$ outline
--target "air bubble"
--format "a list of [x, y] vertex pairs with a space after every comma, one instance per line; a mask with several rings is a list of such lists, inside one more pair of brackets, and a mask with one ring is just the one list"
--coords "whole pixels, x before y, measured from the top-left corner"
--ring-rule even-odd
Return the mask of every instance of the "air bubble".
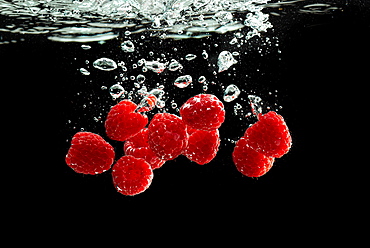
[[217, 61], [218, 68], [218, 72], [220, 72], [224, 71], [228, 69], [233, 65], [237, 63], [237, 62], [234, 58], [232, 54], [228, 51], [223, 51], [219, 54], [218, 59], [218, 63]]
[[91, 46], [89, 45], [81, 45], [81, 47], [83, 50], [87, 50], [91, 49]]
[[198, 80], [199, 83], [204, 83], [206, 81], [206, 77], [204, 76], [200, 76]]
[[136, 77], [137, 82], [140, 84], [142, 84], [145, 80], [146, 79], [144, 75], [140, 74]]
[[263, 103], [261, 98], [259, 96], [253, 95], [248, 95], [248, 99], [249, 99], [253, 114], [255, 114], [257, 116], [262, 113], [262, 107]]
[[87, 69], [83, 68], [80, 68], [80, 72], [84, 75], [90, 75], [90, 73]]
[[203, 49], [202, 55], [203, 59], [208, 59], [208, 53], [204, 50]]
[[166, 68], [166, 64], [164, 63], [162, 63], [158, 61], [145, 61], [145, 68], [146, 68], [154, 72], [158, 73], [158, 74], [163, 72]]
[[174, 85], [180, 88], [184, 88], [188, 86], [188, 85], [192, 83], [192, 77], [189, 75], [184, 75], [179, 77], [175, 80]]
[[115, 84], [111, 86], [109, 91], [111, 96], [112, 96], [113, 100], [117, 100], [116, 99], [121, 97], [122, 95], [123, 97], [124, 92], [125, 92], [123, 87], [119, 84]]
[[234, 100], [239, 96], [240, 92], [239, 88], [235, 85], [234, 84], [230, 84], [226, 89], [224, 93], [223, 98], [225, 102], [230, 102]]
[[169, 65], [168, 69], [171, 71], [181, 70], [183, 67], [179, 62], [173, 59]]
[[185, 57], [185, 59], [189, 61], [194, 60], [197, 56], [194, 54], [187, 54]]
[[117, 66], [116, 62], [111, 59], [107, 58], [101, 58], [94, 61], [93, 66], [98, 69], [106, 71], [110, 71], [116, 69], [117, 67]]

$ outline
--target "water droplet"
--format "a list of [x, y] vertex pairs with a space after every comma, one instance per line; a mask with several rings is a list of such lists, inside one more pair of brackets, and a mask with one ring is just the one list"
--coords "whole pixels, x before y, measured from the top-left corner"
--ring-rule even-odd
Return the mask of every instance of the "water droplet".
[[226, 102], [230, 102], [234, 100], [239, 96], [240, 92], [240, 91], [236, 85], [232, 84], [230, 84], [225, 90], [223, 97], [224, 101]]
[[197, 56], [194, 54], [187, 54], [185, 57], [185, 59], [189, 61], [194, 60]]
[[111, 96], [112, 96], [113, 100], [114, 100], [122, 96], [124, 93], [125, 92], [123, 87], [119, 84], [115, 84], [111, 86], [109, 91]]
[[80, 72], [84, 75], [90, 75], [90, 72], [84, 68], [80, 68]]
[[192, 83], [192, 77], [189, 75], [184, 75], [179, 77], [175, 80], [174, 85], [180, 88], [184, 88], [188, 86], [188, 85]]
[[117, 66], [116, 62], [111, 59], [107, 58], [101, 58], [94, 61], [93, 66], [98, 69], [106, 71], [110, 71], [116, 69], [117, 67]]
[[217, 64], [219, 69], [218, 72], [220, 72], [224, 71], [228, 69], [233, 65], [237, 63], [237, 62], [234, 58], [232, 54], [228, 51], [222, 51], [219, 55]]

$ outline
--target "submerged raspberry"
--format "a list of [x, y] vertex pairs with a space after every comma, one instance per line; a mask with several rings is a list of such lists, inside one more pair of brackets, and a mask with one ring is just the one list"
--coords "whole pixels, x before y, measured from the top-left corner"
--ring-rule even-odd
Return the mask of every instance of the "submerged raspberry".
[[149, 125], [148, 130], [148, 141], [150, 149], [161, 159], [166, 160], [171, 160], [175, 158], [180, 155], [185, 148], [187, 144], [188, 140], [187, 127], [183, 122], [181, 118], [175, 115], [166, 113], [159, 113], [154, 116]]
[[88, 174], [99, 174], [105, 171], [109, 170], [113, 162], [115, 154], [112, 146], [103, 139], [100, 135], [89, 132], [78, 132], [73, 136], [70, 147], [66, 156], [65, 160], [68, 166], [72, 168], [75, 172], [79, 173]]
[[210, 131], [219, 128], [225, 119], [225, 112], [223, 103], [215, 96], [210, 94], [199, 94], [189, 99], [184, 103], [180, 109], [180, 114], [185, 124], [195, 129]]
[[121, 157], [114, 165], [112, 171], [113, 183], [115, 187], [118, 192], [124, 195], [136, 195], [146, 190], [150, 185], [152, 181], [153, 177], [153, 172], [149, 164], [143, 159], [134, 157], [129, 155]]
[[137, 108], [136, 104], [128, 100], [124, 100], [112, 107], [107, 116], [105, 123], [106, 132], [109, 138], [119, 141], [124, 141], [132, 137], [138, 133], [141, 129], [145, 127], [148, 122], [147, 116], [134, 112]]
[[253, 149], [265, 155], [277, 158], [281, 157], [288, 152], [292, 144], [291, 136], [288, 128], [282, 116], [273, 111], [267, 112], [269, 113], [259, 115], [259, 120], [245, 131], [244, 137], [248, 140], [248, 145]]
[[149, 147], [148, 140], [148, 129], [144, 128], [136, 135], [125, 142], [124, 146], [124, 150], [126, 155], [131, 155], [137, 158], [142, 158], [150, 164], [152, 169], [156, 169], [161, 167], [165, 162], [165, 160], [163, 160], [157, 157], [154, 153]]
[[270, 170], [272, 166], [274, 161], [274, 157], [268, 157], [256, 151], [250, 147], [246, 138], [242, 137], [237, 143], [232, 154], [233, 161], [239, 172], [246, 176], [251, 177], [259, 177], [265, 174]]
[[183, 153], [188, 159], [197, 163], [201, 165], [208, 163], [216, 156], [220, 143], [219, 135], [219, 131], [217, 129], [212, 131], [195, 130], [193, 129], [189, 137], [188, 144], [186, 148]]

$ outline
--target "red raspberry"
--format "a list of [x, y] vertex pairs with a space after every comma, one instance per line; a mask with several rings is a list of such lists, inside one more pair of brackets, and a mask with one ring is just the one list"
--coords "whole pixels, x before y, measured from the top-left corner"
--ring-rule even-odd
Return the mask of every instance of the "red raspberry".
[[66, 156], [65, 160], [68, 166], [72, 168], [75, 172], [79, 173], [88, 174], [99, 174], [107, 170], [109, 170], [113, 162], [115, 154], [113, 147], [108, 143], [99, 135], [89, 132], [78, 132], [73, 136], [70, 147]]
[[164, 160], [171, 160], [179, 156], [187, 145], [188, 140], [187, 127], [183, 122], [181, 118], [175, 115], [166, 113], [159, 113], [155, 114], [149, 125], [148, 130], [148, 140], [149, 146], [154, 153], [160, 158]]
[[109, 138], [119, 141], [124, 141], [135, 135], [143, 128], [147, 125], [148, 121], [147, 116], [139, 114], [134, 112], [138, 106], [136, 104], [128, 100], [123, 100], [116, 105], [112, 107], [107, 116], [105, 123], [106, 132]]
[[196, 129], [208, 131], [213, 130], [219, 128], [225, 119], [225, 112], [223, 103], [215, 96], [210, 94], [199, 94], [189, 99], [182, 105], [180, 109], [180, 113], [186, 125]]
[[189, 138], [187, 147], [183, 153], [188, 159], [201, 165], [208, 163], [216, 156], [220, 143], [219, 135], [219, 131], [217, 129], [212, 131], [208, 131], [198, 130], [192, 129], [191, 134]]
[[244, 175], [250, 177], [259, 177], [263, 175], [268, 172], [271, 168], [274, 162], [274, 158], [265, 156], [263, 154], [259, 153], [254, 150], [248, 145], [248, 140], [243, 137], [237, 142], [232, 155], [233, 161], [239, 171]]
[[253, 149], [265, 155], [277, 158], [281, 157], [288, 152], [292, 144], [292, 140], [287, 126], [282, 116], [273, 111], [267, 112], [269, 113], [259, 115], [259, 120], [245, 131], [244, 137], [248, 139], [248, 145]]
[[156, 169], [161, 167], [165, 162], [165, 160], [163, 160], [157, 157], [154, 153], [149, 147], [148, 140], [148, 129], [144, 128], [136, 135], [125, 142], [124, 146], [124, 150], [126, 155], [131, 155], [137, 158], [142, 158], [146, 160], [151, 166], [152, 169]]
[[149, 164], [144, 159], [140, 158], [136, 158], [130, 155], [121, 157], [113, 166], [112, 172], [113, 182], [115, 187], [118, 192], [124, 195], [135, 195], [141, 193], [147, 189], [150, 185], [152, 181], [153, 177], [153, 172]]

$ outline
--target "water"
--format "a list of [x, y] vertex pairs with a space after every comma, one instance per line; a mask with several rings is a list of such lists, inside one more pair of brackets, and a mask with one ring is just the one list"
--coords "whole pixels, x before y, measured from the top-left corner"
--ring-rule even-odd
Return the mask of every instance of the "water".
[[[270, 95], [266, 92], [274, 92], [275, 88], [270, 86], [262, 90], [260, 86], [264, 82], [256, 83], [259, 75], [268, 74], [267, 70], [262, 65], [263, 57], [272, 54], [279, 60], [279, 36], [272, 19], [280, 18], [289, 11], [300, 13], [329, 13], [339, 8], [330, 4], [314, 3], [309, 4], [304, 1], [288, 1], [276, 3], [268, 0], [194, 1], [144, 1], [134, 0], [94, 1], [90, 0], [78, 1], [9, 1], [0, 0], [0, 11], [6, 21], [2, 22], [0, 29], [3, 35], [22, 40], [22, 35], [42, 37], [53, 42], [80, 43], [81, 55], [75, 59], [87, 62], [77, 69], [85, 78], [87, 85], [97, 84], [100, 92], [96, 91], [90, 94], [92, 99], [95, 93], [101, 95], [99, 100], [80, 100], [86, 111], [91, 104], [95, 109], [74, 121], [73, 126], [86, 127], [86, 122], [80, 119], [93, 117], [103, 123], [102, 112], [106, 111], [119, 100], [130, 99], [139, 105], [138, 112], [144, 112], [150, 116], [158, 112], [178, 113], [178, 109], [187, 98], [200, 93], [214, 94], [224, 101], [226, 110], [238, 117], [240, 130], [249, 125], [252, 119], [247, 117], [271, 110], [280, 111], [282, 107], [279, 102], [279, 94]], [[99, 81], [99, 71], [109, 78]], [[223, 139], [236, 140], [240, 133]], [[85, 96], [83, 90], [77, 94]], [[156, 96], [153, 91], [162, 93]], [[3, 39], [0, 43], [7, 44]]]
[[[265, 0], [247, 1], [118, 1], [8, 1], [0, 0], [0, 10], [3, 20], [0, 24], [0, 46], [5, 47], [9, 44], [21, 45], [32, 40], [35, 45], [47, 41], [55, 47], [71, 48], [63, 51], [67, 56], [55, 59], [74, 68], [67, 72], [76, 80], [66, 84], [69, 88], [65, 97], [69, 99], [65, 112], [64, 129], [67, 134], [64, 139], [66, 148], [72, 134], [80, 130], [92, 131], [104, 135], [103, 123], [108, 110], [121, 99], [130, 99], [140, 106], [139, 112], [145, 114], [150, 118], [156, 113], [163, 112], [178, 114], [178, 109], [188, 98], [200, 93], [214, 94], [224, 102], [227, 120], [220, 131], [222, 155], [215, 168], [225, 172], [232, 164], [229, 151], [247, 127], [255, 121], [255, 112], [265, 112], [273, 110], [283, 114], [294, 106], [286, 105], [284, 99], [291, 97], [278, 86], [284, 82], [279, 81], [278, 73], [281, 59], [285, 52], [282, 45], [287, 40], [282, 39], [281, 27], [288, 24], [284, 22], [284, 16], [292, 14], [297, 15], [329, 14], [339, 10], [338, 6], [328, 3], [308, 1], [289, 1], [277, 3]], [[192, 80], [177, 80], [188, 75]], [[254, 102], [250, 97], [255, 95]], [[296, 78], [298, 86], [300, 78]]]

